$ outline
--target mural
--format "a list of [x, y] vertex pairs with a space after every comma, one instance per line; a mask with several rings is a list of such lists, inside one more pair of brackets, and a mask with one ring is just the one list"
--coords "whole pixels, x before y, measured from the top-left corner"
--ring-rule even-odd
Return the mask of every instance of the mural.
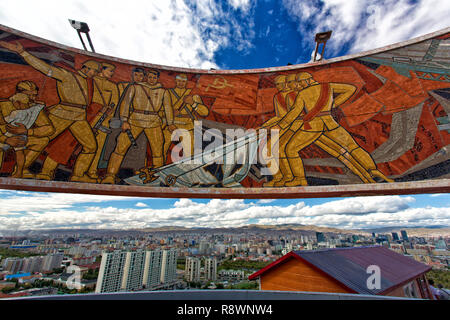
[[389, 183], [448, 178], [450, 159], [450, 57], [449, 53], [450, 33], [442, 32], [437, 36], [387, 50], [332, 62], [255, 70], [218, 71], [194, 70], [140, 64], [68, 48], [0, 26], [0, 175], [7, 178], [73, 182], [103, 185], [129, 185], [146, 187], [219, 188], [269, 188]]

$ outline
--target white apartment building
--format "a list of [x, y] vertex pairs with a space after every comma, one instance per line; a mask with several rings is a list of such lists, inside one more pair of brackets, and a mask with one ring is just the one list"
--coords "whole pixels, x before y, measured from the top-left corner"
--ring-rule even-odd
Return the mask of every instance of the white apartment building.
[[224, 281], [233, 282], [237, 282], [241, 281], [245, 279], [245, 274], [243, 270], [222, 270], [220, 271], [219, 272], [219, 276], [220, 280]]
[[121, 289], [128, 291], [132, 291], [138, 289], [142, 289], [143, 284], [143, 280], [145, 265], [145, 258], [146, 252], [142, 250], [135, 251], [131, 251], [126, 253], [126, 257], [123, 274]]
[[206, 258], [205, 261], [204, 271], [205, 273], [205, 280], [216, 281], [217, 279], [217, 267], [218, 261], [217, 263], [217, 258], [213, 257], [215, 258]]
[[14, 258], [6, 258], [3, 263], [3, 269], [4, 271], [8, 271], [13, 274], [17, 273], [18, 272], [22, 269], [23, 259], [24, 258], [16, 258], [12, 257]]
[[200, 280], [201, 266], [201, 260], [198, 258], [192, 257], [188, 257], [186, 258], [185, 271], [185, 277], [187, 281], [191, 282]]
[[211, 244], [206, 240], [201, 240], [199, 246], [199, 253], [202, 254], [208, 254], [210, 250]]
[[99, 275], [97, 279], [96, 293], [113, 292], [117, 292], [121, 290], [126, 257], [126, 252], [118, 251], [111, 252], [105, 252], [102, 254], [102, 258], [99, 271]]
[[43, 258], [42, 270], [45, 271], [50, 271], [56, 268], [60, 268], [64, 257], [64, 254], [60, 253], [52, 253], [54, 254], [49, 254]]
[[87, 249], [85, 247], [79, 246], [73, 246], [75, 247], [71, 247], [68, 251], [68, 255], [69, 255], [76, 257], [81, 257], [86, 253]]
[[217, 244], [215, 247], [215, 248], [218, 252], [220, 254], [224, 254], [226, 251], [226, 245], [222, 244]]
[[172, 282], [176, 280], [177, 260], [178, 251], [175, 249], [172, 249], [168, 250], [163, 250], [162, 260], [161, 267], [161, 276], [160, 280], [163, 284]]
[[25, 258], [22, 266], [22, 272], [29, 273], [31, 273], [40, 272], [43, 264], [44, 257], [40, 256], [34, 256]]
[[153, 251], [146, 251], [145, 264], [143, 279], [143, 286], [146, 288], [151, 288], [160, 285], [161, 281], [161, 270], [163, 258], [163, 251], [159, 250]]
[[99, 275], [97, 280], [96, 293], [127, 291], [146, 289], [151, 289], [164, 283], [170, 283], [176, 280], [176, 264], [178, 251], [175, 249], [165, 250], [146, 251], [142, 250], [128, 251], [103, 252], [99, 271]]

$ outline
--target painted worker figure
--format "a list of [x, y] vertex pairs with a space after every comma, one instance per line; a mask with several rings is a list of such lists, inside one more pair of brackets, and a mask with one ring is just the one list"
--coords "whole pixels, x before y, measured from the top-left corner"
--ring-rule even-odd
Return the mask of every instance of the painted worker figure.
[[[274, 96], [273, 101], [275, 116], [270, 119], [264, 123], [261, 127], [270, 130], [270, 128], [277, 124], [284, 117], [288, 111], [287, 100], [287, 96], [291, 91], [287, 84], [287, 76], [283, 75], [279, 75], [274, 79], [275, 85], [278, 91]], [[272, 180], [263, 184], [264, 187], [274, 187], [276, 182], [282, 179], [282, 175], [280, 169], [280, 162], [278, 162], [278, 168], [271, 168], [273, 177]], [[273, 143], [272, 138], [269, 138], [268, 142], [264, 148], [263, 155], [270, 155], [270, 157], [276, 156], [271, 153], [270, 147]], [[285, 130], [281, 130], [279, 133], [279, 137], [282, 136]], [[280, 149], [281, 141], [278, 141], [279, 145], [278, 150], [280, 151], [283, 149]], [[280, 153], [277, 156], [280, 160]]]
[[[293, 177], [283, 185], [289, 187], [307, 185], [302, 161], [299, 156], [299, 152], [314, 142], [326, 151], [330, 150], [330, 154], [338, 158], [354, 172], [359, 174], [363, 182], [375, 182], [374, 176], [389, 182], [393, 182], [377, 169], [376, 164], [368, 153], [358, 145], [351, 135], [335, 121], [331, 114], [331, 109], [342, 104], [352, 96], [356, 89], [353, 85], [338, 83], [318, 83], [308, 72], [302, 72], [299, 77], [299, 82], [302, 88], [298, 95], [293, 107], [274, 128], [287, 129], [293, 131], [293, 135], [287, 144], [285, 151], [288, 158], [289, 172], [283, 174]], [[300, 121], [296, 125], [292, 125], [296, 119]], [[340, 148], [336, 155], [338, 144]]]
[[[86, 119], [92, 128], [97, 140], [97, 150], [87, 174], [92, 180], [89, 182], [98, 182], [97, 170], [98, 158], [100, 157], [106, 137], [109, 124], [108, 121], [112, 116], [116, 107], [118, 98], [118, 90], [116, 84], [106, 79], [114, 74], [115, 66], [108, 63], [101, 63], [102, 69], [99, 75], [94, 77], [93, 84], [93, 94], [92, 101], [87, 110]], [[81, 146], [68, 130], [66, 130], [52, 141], [46, 149], [47, 156], [44, 162], [41, 173], [36, 176], [41, 179], [48, 179], [52, 177], [58, 165], [69, 165], [70, 160], [74, 155], [77, 156], [81, 150]], [[106, 119], [100, 125], [96, 128], [100, 119]]]
[[[295, 128], [300, 126], [302, 121], [301, 119], [297, 118], [292, 123], [290, 126], [280, 131], [279, 144], [279, 170], [278, 175], [274, 176], [273, 180], [267, 183], [269, 186], [278, 187], [282, 187], [285, 183], [293, 178], [290, 174], [289, 165], [287, 158], [286, 151], [285, 153], [287, 143], [289, 142], [295, 130], [290, 130], [291, 125]], [[299, 74], [289, 74], [286, 79], [286, 83], [288, 88], [288, 92], [286, 95], [286, 104], [288, 112], [292, 110], [296, 99], [298, 94], [301, 89], [299, 85], [298, 78]], [[303, 161], [297, 164], [302, 166], [299, 170], [303, 170]], [[306, 180], [302, 182], [302, 185], [307, 185]]]
[[143, 131], [150, 145], [152, 157], [152, 168], [156, 168], [161, 167], [164, 163], [163, 151], [164, 143], [164, 137], [162, 128], [164, 124], [159, 112], [164, 111], [166, 123], [170, 131], [175, 130], [173, 112], [170, 96], [166, 89], [164, 89], [159, 81], [159, 72], [155, 70], [149, 70], [147, 76], [147, 82], [136, 82], [129, 87], [124, 96], [123, 101], [119, 104], [120, 112], [120, 117], [122, 121], [122, 130], [117, 139], [117, 144], [109, 159], [106, 176], [101, 182], [107, 184], [114, 184], [121, 164], [131, 144], [130, 138], [127, 131], [128, 129], [135, 141]]
[[[285, 151], [285, 148], [295, 131], [291, 130], [289, 126], [279, 131], [278, 152], [278, 170], [272, 174], [272, 180], [263, 184], [264, 187], [279, 187], [284, 186], [285, 183], [294, 177], [289, 174], [290, 172], [289, 165]], [[271, 122], [272, 128], [280, 122], [286, 114], [286, 113], [292, 110], [294, 103], [299, 92], [298, 79], [298, 74], [291, 74], [286, 76], [283, 76], [285, 80], [285, 87], [282, 93], [282, 97], [284, 97], [284, 104], [283, 104], [285, 112], [279, 117], [273, 117], [274, 121]], [[291, 125], [297, 127], [300, 125], [301, 119], [295, 119]], [[278, 94], [275, 97], [280, 104], [283, 100]], [[303, 163], [300, 164], [303, 166]], [[303, 167], [300, 169], [303, 170]]]
[[116, 66], [108, 63], [102, 62], [102, 70], [98, 76], [94, 77], [94, 85], [97, 90], [94, 91], [93, 101], [103, 106], [100, 111], [90, 124], [94, 126], [101, 121], [99, 128], [94, 128], [97, 142], [97, 151], [89, 169], [88, 172], [89, 177], [95, 179], [99, 178], [97, 173], [98, 165], [108, 134], [107, 129], [109, 129], [109, 122], [113, 117], [118, 104], [119, 94], [118, 86], [110, 80], [114, 74]]
[[286, 95], [286, 99], [287, 111], [291, 110], [294, 104], [299, 91], [302, 89], [299, 87], [297, 78], [298, 74], [290, 74], [286, 76], [286, 84], [288, 92]]
[[[189, 131], [190, 141], [183, 140], [183, 137], [181, 143], [183, 147], [183, 157], [190, 157], [194, 152], [194, 121], [198, 120], [199, 116], [204, 117], [208, 116], [210, 110], [204, 104], [200, 96], [198, 95], [190, 95], [192, 89], [187, 88], [188, 78], [186, 74], [178, 74], [175, 78], [175, 88], [168, 89], [171, 99], [174, 112], [174, 123], [177, 128]], [[172, 142], [172, 131], [170, 131], [168, 127], [165, 127], [163, 131], [165, 140], [164, 145], [164, 154], [166, 160], [168, 151], [168, 150]], [[190, 149], [190, 153], [186, 151]]]
[[[92, 102], [93, 90], [93, 78], [100, 70], [100, 66], [98, 62], [90, 60], [84, 62], [80, 70], [76, 73], [67, 70], [63, 68], [52, 66], [24, 50], [23, 46], [19, 43], [14, 44], [1, 41], [0, 45], [12, 51], [17, 53], [32, 67], [47, 76], [57, 80], [57, 91], [60, 99], [59, 103], [51, 107], [49, 113], [49, 119], [55, 128], [55, 132], [49, 137], [51, 141], [66, 130], [70, 130], [75, 139], [82, 145], [82, 150], [75, 162], [70, 181], [79, 182], [96, 182], [96, 180], [89, 177], [87, 172], [97, 150], [97, 143], [94, 134], [90, 125], [86, 119], [86, 110]], [[53, 180], [53, 171], [52, 175], [40, 174], [35, 177], [39, 179]]]
[[275, 113], [275, 116], [270, 119], [263, 124], [262, 127], [270, 127], [278, 123], [284, 116], [287, 113], [288, 109], [286, 101], [286, 97], [290, 90], [286, 83], [286, 75], [280, 75], [275, 78], [274, 81], [276, 88], [278, 91], [274, 96], [273, 100], [273, 104]]
[[[51, 123], [43, 110], [44, 104], [35, 102], [38, 92], [38, 87], [33, 81], [26, 80], [17, 83], [15, 93], [7, 101], [0, 101], [0, 129], [2, 133], [0, 136], [0, 143], [6, 148], [11, 147], [15, 150], [16, 156], [16, 165], [12, 177], [17, 178], [35, 178], [34, 174], [29, 171], [29, 167], [35, 160], [40, 153], [40, 150], [48, 144], [50, 135], [52, 135], [55, 129]], [[0, 158], [4, 157], [1, 154]]]

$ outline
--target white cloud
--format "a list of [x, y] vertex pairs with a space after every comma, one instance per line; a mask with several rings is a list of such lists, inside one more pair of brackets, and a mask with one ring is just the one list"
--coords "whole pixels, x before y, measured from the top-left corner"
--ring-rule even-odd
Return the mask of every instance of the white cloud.
[[72, 208], [73, 206], [89, 203], [107, 203], [111, 201], [136, 200], [136, 198], [111, 196], [104, 196], [80, 194], [50, 193], [17, 192], [12, 191], [5, 191], [2, 195], [0, 210], [0, 216], [15, 214], [20, 214], [28, 212], [39, 212]]
[[147, 205], [145, 203], [139, 202], [138, 203], [137, 202], [135, 206], [138, 207], [147, 207]]
[[262, 199], [260, 200], [256, 203], [261, 204], [266, 204], [271, 203], [277, 200], [273, 199]]
[[[181, 0], [167, 1], [154, 1], [132, 0], [127, 1], [111, 0], [107, 2], [96, 0], [85, 2], [70, 0], [62, 2], [51, 0], [38, 2], [22, 0], [0, 2], [0, 24], [50, 40], [77, 48], [82, 48], [81, 44], [75, 30], [69, 25], [68, 18], [88, 23], [93, 44], [96, 52], [121, 58], [163, 65], [203, 69], [218, 68], [214, 60], [214, 54], [220, 47], [235, 46], [244, 50], [252, 44], [247, 40], [253, 35], [250, 29], [251, 21], [239, 25], [234, 17], [223, 11], [219, 1], [200, 0], [193, 4]], [[243, 15], [247, 14], [251, 6], [250, 1], [232, 1], [231, 5]], [[250, 33], [243, 33], [244, 29]]]
[[[450, 3], [445, 0], [421, 0], [416, 3], [406, 0], [319, 0], [309, 1], [283, 0], [283, 4], [290, 16], [299, 24], [298, 29], [305, 39], [305, 47], [309, 48], [313, 46], [315, 33], [333, 30], [332, 38], [327, 44], [332, 56], [339, 52], [342, 47], [349, 46], [349, 54], [373, 49], [398, 42], [403, 41], [448, 27], [448, 18], [450, 14]], [[326, 55], [330, 57], [330, 52]]]
[[235, 9], [240, 9], [243, 11], [247, 11], [249, 8], [250, 4], [250, 0], [228, 0], [229, 4]]
[[[324, 226], [342, 228], [366, 228], [396, 226], [413, 226], [450, 225], [450, 209], [446, 207], [431, 207], [413, 208], [409, 206], [415, 199], [411, 196], [357, 197], [330, 201], [323, 204], [309, 206], [302, 201], [289, 205], [268, 205], [264, 202], [248, 203], [240, 199], [228, 200], [214, 199], [207, 202], [188, 199], [180, 199], [166, 209], [155, 209], [138, 205], [131, 204], [124, 208], [123, 201], [136, 203], [136, 198], [107, 197], [105, 205], [105, 197], [77, 195], [51, 194], [47, 197], [30, 193], [18, 195], [12, 192], [3, 195], [2, 203], [7, 204], [0, 215], [0, 230], [7, 231], [15, 230], [61, 228], [128, 229], [165, 226], [204, 227], [236, 227], [248, 225], [250, 220], [259, 224], [298, 224]], [[14, 210], [12, 203], [22, 203], [27, 205], [18, 210]], [[34, 202], [35, 206], [28, 205]]]

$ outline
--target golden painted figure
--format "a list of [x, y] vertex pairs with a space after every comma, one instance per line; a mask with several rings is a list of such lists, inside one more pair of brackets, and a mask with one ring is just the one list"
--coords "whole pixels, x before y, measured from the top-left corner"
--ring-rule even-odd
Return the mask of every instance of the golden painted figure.
[[278, 123], [284, 116], [287, 113], [288, 109], [286, 101], [286, 97], [290, 90], [286, 83], [286, 75], [281, 75], [276, 77], [274, 81], [276, 87], [279, 92], [274, 95], [273, 101], [275, 116], [270, 119], [263, 124], [262, 127], [270, 127]]
[[[35, 101], [38, 93], [38, 88], [34, 82], [27, 80], [19, 82], [16, 86], [15, 94], [5, 101], [0, 101], [0, 129], [2, 133], [0, 136], [0, 144], [3, 144], [6, 148], [11, 147], [15, 150], [16, 156], [16, 165], [12, 177], [17, 178], [34, 178], [34, 174], [29, 171], [29, 167], [35, 160], [40, 153], [40, 150], [48, 144], [49, 140], [49, 136], [53, 134], [54, 128], [43, 110], [44, 105], [40, 104]], [[0, 155], [1, 162], [2, 155]]]
[[[177, 128], [189, 131], [190, 141], [181, 140], [184, 152], [184, 157], [188, 157], [194, 153], [194, 121], [198, 119], [199, 116], [204, 117], [208, 116], [209, 110], [203, 103], [202, 98], [198, 95], [190, 95], [192, 89], [187, 88], [188, 79], [185, 74], [178, 74], [175, 78], [176, 87], [174, 88], [168, 89], [171, 99], [174, 112], [174, 123]], [[168, 150], [172, 142], [171, 137], [172, 133], [167, 126], [163, 131], [165, 140], [164, 145], [164, 154], [166, 160], [168, 151]], [[186, 150], [190, 150], [190, 154], [186, 154]]]
[[98, 147], [94, 158], [88, 171], [89, 178], [90, 177], [98, 180], [98, 175], [97, 171], [98, 165], [108, 133], [109, 126], [109, 122], [112, 118], [117, 107], [119, 98], [119, 91], [117, 85], [110, 80], [114, 73], [116, 67], [113, 65], [108, 63], [102, 62], [102, 70], [98, 76], [94, 77], [94, 85], [97, 90], [94, 91], [93, 101], [101, 105], [102, 109], [93, 120], [91, 123], [94, 127]]
[[[274, 97], [273, 101], [275, 116], [270, 119], [263, 124], [262, 127], [270, 130], [270, 128], [274, 126], [285, 116], [289, 109], [288, 105], [287, 100], [288, 95], [292, 92], [291, 88], [287, 85], [287, 81], [288, 77], [284, 75], [280, 75], [275, 78], [274, 82], [278, 92]], [[281, 161], [278, 161], [278, 168], [273, 168], [273, 173], [272, 171], [273, 178], [272, 180], [263, 184], [264, 187], [274, 187], [283, 177], [281, 173]], [[272, 142], [270, 137], [265, 147], [266, 149], [263, 154], [267, 155], [272, 152], [266, 150], [271, 147]], [[283, 140], [279, 139], [279, 146], [278, 148], [279, 152], [283, 152], [284, 148], [282, 144], [288, 142]], [[283, 134], [288, 130], [281, 130], [279, 133], [279, 138], [283, 137]], [[278, 156], [279, 160], [281, 160], [280, 153]]]
[[159, 112], [164, 111], [165, 117], [165, 121], [170, 131], [175, 130], [173, 112], [170, 96], [166, 89], [164, 89], [159, 81], [159, 72], [155, 70], [149, 70], [147, 76], [147, 82], [136, 82], [130, 85], [128, 89], [124, 94], [124, 100], [119, 104], [120, 112], [120, 117], [122, 121], [122, 131], [118, 137], [115, 149], [111, 155], [108, 164], [106, 176], [101, 183], [112, 184], [116, 183], [116, 175], [125, 156], [131, 144], [130, 134], [135, 140], [143, 131], [150, 145], [152, 156], [152, 167], [155, 168], [161, 167], [164, 163], [163, 151], [164, 141], [164, 137], [162, 129], [163, 123]]
[[[75, 163], [70, 181], [81, 182], [95, 182], [96, 180], [91, 178], [86, 174], [97, 150], [97, 143], [94, 134], [90, 125], [86, 119], [86, 108], [92, 103], [93, 89], [93, 78], [100, 70], [100, 66], [97, 62], [90, 60], [84, 62], [80, 70], [76, 74], [63, 68], [52, 66], [24, 50], [23, 46], [19, 43], [14, 44], [1, 41], [0, 45], [10, 50], [19, 54], [32, 67], [47, 76], [57, 80], [57, 91], [60, 99], [59, 103], [51, 107], [49, 113], [49, 119], [55, 128], [55, 132], [50, 136], [50, 140], [54, 139], [67, 129], [69, 129], [73, 136], [82, 146], [82, 151], [77, 158]], [[35, 175], [40, 179], [53, 179], [54, 170], [50, 175], [45, 174]]]
[[[288, 181], [292, 180], [293, 176], [289, 167], [289, 163], [285, 151], [286, 146], [294, 133], [294, 131], [289, 129], [291, 126], [298, 127], [302, 124], [302, 118], [297, 118], [288, 126], [280, 130], [279, 134], [278, 159], [278, 169], [273, 174], [272, 180], [263, 184], [264, 187], [281, 187]], [[284, 109], [286, 110], [281, 117], [275, 117], [272, 123], [273, 128], [279, 129], [279, 126], [275, 127], [283, 118], [287, 112], [291, 111], [294, 105], [297, 96], [299, 92], [298, 78], [299, 74], [291, 74], [285, 77], [285, 88], [282, 93], [285, 100], [284, 105]], [[299, 162], [301, 166], [300, 170], [303, 170], [303, 162]], [[306, 185], [306, 178], [301, 184]], [[279, 96], [277, 100], [282, 101]], [[278, 93], [274, 98], [275, 100]]]
[[[311, 74], [304, 72], [298, 78], [302, 89], [299, 93], [293, 107], [275, 127], [292, 131], [292, 136], [286, 146], [285, 151], [289, 162], [288, 172], [283, 172], [284, 176], [293, 177], [283, 184], [289, 187], [307, 184], [302, 161], [298, 153], [310, 144], [314, 143], [341, 161], [361, 178], [363, 182], [375, 182], [374, 177], [378, 177], [389, 182], [393, 182], [379, 171], [370, 155], [358, 145], [351, 135], [335, 121], [331, 114], [331, 108], [341, 105], [351, 97], [356, 89], [353, 85], [338, 83], [325, 83], [321, 84], [314, 80]], [[295, 124], [295, 120], [300, 120]]]
[[[295, 131], [288, 129], [291, 127], [287, 127], [280, 131], [279, 144], [279, 169], [277, 173], [270, 182], [266, 183], [266, 186], [281, 187], [288, 181], [292, 180], [293, 177], [289, 168], [288, 160], [285, 151], [287, 143], [289, 142], [294, 132]], [[289, 74], [286, 79], [286, 83], [288, 88], [288, 92], [286, 95], [286, 104], [288, 112], [292, 110], [296, 99], [298, 94], [301, 89], [299, 86], [298, 78], [299, 74]], [[302, 119], [296, 118], [291, 125], [292, 126], [297, 127], [301, 125]], [[299, 166], [301, 164], [300, 170], [304, 170], [303, 167], [303, 162], [299, 162]], [[300, 184], [306, 185], [306, 179]]]
[[[113, 116], [118, 100], [118, 90], [116, 84], [108, 80], [114, 73], [115, 66], [108, 63], [101, 63], [101, 71], [98, 76], [95, 76], [93, 82], [93, 92], [92, 103], [90, 104], [86, 119], [92, 128], [97, 141], [98, 147], [87, 174], [91, 181], [89, 182], [97, 182], [98, 177], [97, 172], [97, 166], [109, 129], [109, 121]], [[67, 164], [73, 153], [78, 154], [80, 145], [72, 137], [68, 132], [64, 132], [53, 141], [53, 145], [50, 145], [46, 150], [48, 154], [45, 160], [40, 174], [36, 175], [41, 179], [48, 179], [53, 176], [55, 171], [59, 164]]]
[[[388, 182], [392, 181], [378, 170], [375, 163], [368, 153], [358, 145], [350, 134], [335, 121], [331, 115], [331, 108], [341, 105], [351, 97], [355, 91], [355, 87], [349, 84], [333, 83], [320, 84], [314, 80], [310, 73], [304, 72], [299, 77], [299, 82], [302, 88], [297, 97], [294, 106], [279, 123], [275, 128], [292, 130], [293, 134], [285, 149], [289, 165], [287, 172], [283, 172], [283, 176], [293, 177], [285, 182], [284, 186], [290, 187], [307, 184], [303, 167], [303, 163], [298, 153], [310, 144], [314, 143], [341, 161], [361, 178], [363, 182], [375, 182], [374, 177], [378, 177]], [[301, 120], [294, 126], [293, 122], [297, 120]]]

